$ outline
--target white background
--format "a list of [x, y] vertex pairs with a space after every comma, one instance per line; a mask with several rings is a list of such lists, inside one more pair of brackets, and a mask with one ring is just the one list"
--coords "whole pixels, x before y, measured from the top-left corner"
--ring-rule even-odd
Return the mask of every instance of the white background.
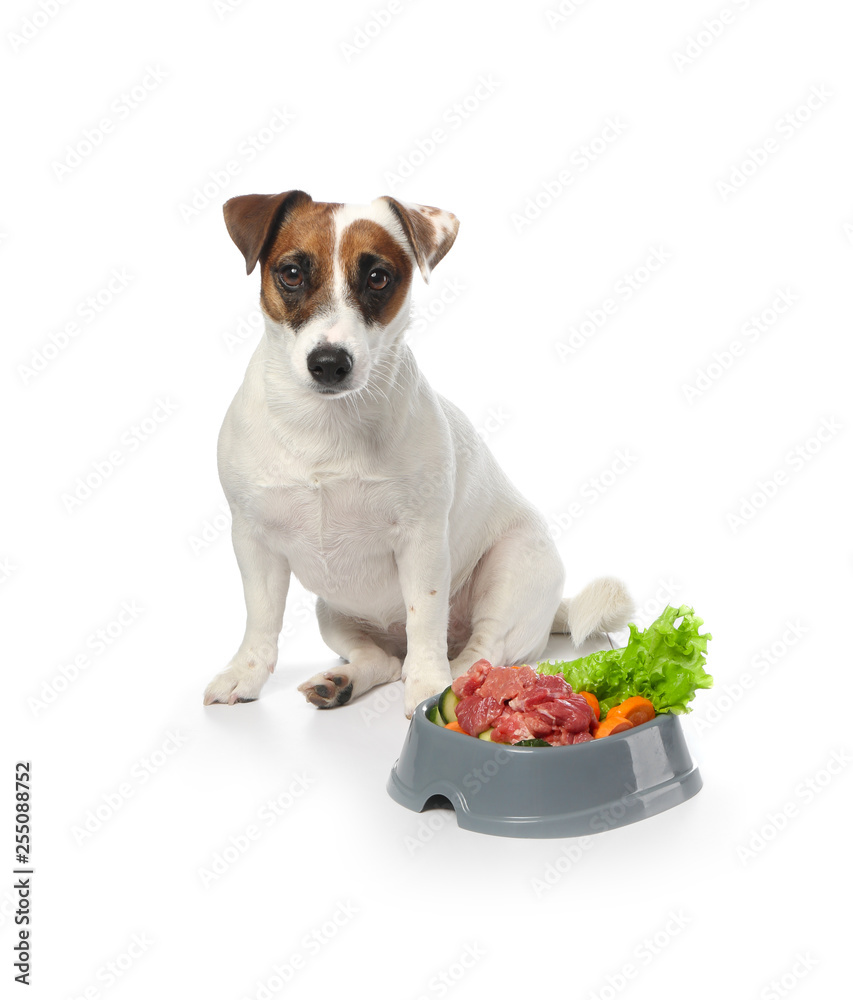
[[[845, 3], [590, 0], [573, 4], [430, 3], [194, 3], [18, 0], [4, 8], [2, 233], [4, 362], [0, 371], [4, 458], [2, 561], [4, 793], [0, 903], [3, 990], [12, 980], [12, 767], [18, 758], [34, 762], [33, 997], [323, 997], [366, 988], [376, 997], [559, 995], [606, 998], [835, 996], [847, 981], [847, 939], [833, 903], [849, 898], [849, 651], [840, 631], [849, 603], [851, 552], [841, 513], [850, 506], [850, 268], [853, 261], [850, 16]], [[203, 687], [234, 653], [244, 625], [241, 591], [214, 463], [217, 429], [257, 340], [257, 273], [248, 279], [220, 215], [226, 197], [300, 187], [320, 200], [365, 202], [383, 193], [452, 210], [462, 222], [457, 242], [426, 288], [418, 279], [413, 347], [432, 384], [468, 412], [511, 477], [552, 519], [572, 592], [602, 572], [626, 579], [647, 623], [667, 601], [690, 603], [708, 624], [714, 690], [701, 693], [684, 725], [706, 785], [697, 797], [661, 816], [584, 841], [506, 840], [459, 831], [450, 813], [412, 814], [389, 799], [384, 786], [407, 729], [397, 684], [332, 713], [309, 708], [295, 685], [337, 660], [320, 640], [307, 595], [294, 585], [277, 671], [255, 705], [202, 708]], [[254, 824], [261, 836], [212, 882], [203, 872]], [[606, 301], [633, 276], [637, 290], [598, 326]], [[67, 500], [100, 465], [104, 481], [78, 502]], [[269, 798], [290, 804], [271, 825], [259, 818]], [[641, 270], [653, 250], [667, 260], [654, 272]], [[743, 328], [766, 310], [763, 333]]]

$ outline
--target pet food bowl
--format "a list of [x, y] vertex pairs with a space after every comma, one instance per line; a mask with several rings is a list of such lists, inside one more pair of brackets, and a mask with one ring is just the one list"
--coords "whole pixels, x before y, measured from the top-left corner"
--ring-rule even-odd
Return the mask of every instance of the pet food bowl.
[[399, 757], [391, 772], [386, 789], [394, 800], [415, 812], [450, 803], [460, 827], [480, 833], [525, 838], [578, 837], [631, 824], [676, 806], [696, 794], [703, 787], [700, 775], [689, 753], [678, 717], [666, 713], [631, 730], [576, 745], [544, 747], [515, 747], [483, 740], [441, 728], [426, 717], [440, 696], [434, 696], [417, 706]]

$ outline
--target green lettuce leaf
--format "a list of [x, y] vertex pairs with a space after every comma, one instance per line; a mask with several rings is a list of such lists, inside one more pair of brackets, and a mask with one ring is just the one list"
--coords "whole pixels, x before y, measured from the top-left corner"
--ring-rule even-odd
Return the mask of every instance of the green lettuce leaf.
[[622, 649], [600, 651], [572, 661], [538, 663], [537, 670], [543, 674], [561, 674], [575, 691], [588, 691], [596, 695], [600, 703], [602, 719], [610, 708], [631, 696], [639, 695], [650, 700], [658, 713], [683, 714], [690, 711], [688, 704], [694, 697], [697, 689], [712, 687], [713, 679], [704, 669], [708, 641], [712, 638], [711, 633], [698, 634], [703, 620], [694, 614], [693, 609], [685, 605], [678, 608], [667, 606], [657, 620], [644, 630], [631, 623], [628, 644]]

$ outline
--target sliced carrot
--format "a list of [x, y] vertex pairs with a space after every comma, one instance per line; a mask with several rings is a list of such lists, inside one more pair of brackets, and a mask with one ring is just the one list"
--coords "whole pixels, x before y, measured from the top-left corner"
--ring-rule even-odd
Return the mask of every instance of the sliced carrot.
[[590, 692], [586, 691], [578, 691], [577, 694], [584, 698], [590, 706], [594, 714], [596, 720], [600, 720], [600, 707], [599, 702], [596, 696]]
[[465, 733], [465, 732], [457, 721], [452, 722], [448, 723], [443, 727], [456, 732]]
[[614, 714], [631, 722], [633, 726], [638, 726], [654, 718], [656, 714], [653, 704], [648, 699], [638, 696], [634, 696], [613, 707], [608, 714], [608, 718]]
[[633, 726], [630, 721], [618, 715], [614, 716], [612, 710], [608, 714], [604, 721], [600, 723], [595, 733], [596, 739], [631, 729]]

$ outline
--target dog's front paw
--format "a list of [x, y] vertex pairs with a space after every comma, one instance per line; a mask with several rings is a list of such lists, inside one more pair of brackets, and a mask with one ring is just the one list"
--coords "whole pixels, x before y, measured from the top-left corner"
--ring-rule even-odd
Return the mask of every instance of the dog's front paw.
[[353, 692], [353, 683], [348, 674], [339, 670], [331, 670], [316, 675], [297, 687], [303, 693], [309, 703], [319, 708], [331, 708], [343, 705], [351, 700]]
[[232, 705], [257, 700], [261, 689], [268, 678], [271, 671], [262, 666], [242, 666], [234, 664], [214, 677], [207, 687], [204, 694], [204, 706], [220, 703]]
[[404, 703], [406, 718], [411, 719], [417, 706], [424, 700], [442, 692], [451, 682], [450, 668], [446, 662], [442, 665], [436, 665], [429, 667], [419, 665], [411, 669], [404, 668]]

